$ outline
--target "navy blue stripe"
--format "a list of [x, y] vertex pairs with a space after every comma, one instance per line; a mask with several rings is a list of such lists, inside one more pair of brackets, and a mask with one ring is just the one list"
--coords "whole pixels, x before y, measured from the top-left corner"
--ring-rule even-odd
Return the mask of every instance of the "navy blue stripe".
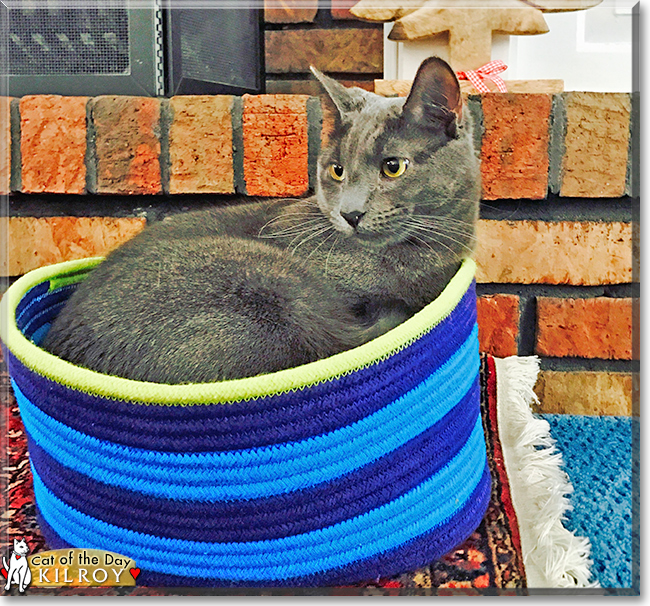
[[[29, 339], [36, 343], [34, 336], [44, 325], [50, 325], [59, 314], [66, 304], [66, 301], [62, 301], [57, 304], [42, 310], [35, 316], [32, 317], [27, 326], [25, 326], [22, 332]], [[41, 336], [41, 341], [45, 337], [46, 333]]]
[[479, 380], [452, 411], [432, 427], [390, 454], [354, 472], [330, 482], [297, 492], [248, 501], [207, 503], [203, 502], [180, 502], [147, 496], [101, 483], [67, 468], [56, 461], [30, 439], [29, 446], [31, 460], [38, 474], [52, 493], [74, 509], [111, 524], [146, 534], [187, 540], [217, 542], [233, 542], [267, 540], [306, 532], [331, 525], [378, 507], [407, 492], [435, 473], [451, 460], [467, 441], [479, 414]]
[[[434, 530], [397, 548], [365, 560], [321, 574], [298, 578], [280, 579], [274, 582], [232, 582], [225, 579], [219, 580], [177, 576], [160, 574], [143, 569], [136, 583], [141, 586], [170, 586], [175, 587], [192, 586], [215, 587], [256, 586], [285, 586], [289, 587], [306, 586], [331, 586], [371, 580], [411, 571], [429, 564], [438, 559], [465, 541], [480, 524], [489, 503], [491, 483], [487, 462], [483, 475], [477, 487], [463, 508], [445, 523]], [[84, 546], [69, 544], [54, 532], [37, 512], [39, 524], [50, 548], [54, 549]]]
[[46, 322], [50, 321], [56, 317], [71, 295], [77, 289], [77, 284], [72, 284], [57, 289], [51, 292], [42, 293], [37, 296], [32, 298], [27, 306], [22, 309], [21, 313], [16, 313], [16, 323], [19, 329], [27, 338], [31, 338], [32, 334], [41, 326]]
[[225, 405], [177, 406], [141, 405], [94, 396], [62, 386], [31, 371], [11, 355], [7, 359], [11, 375], [27, 398], [50, 416], [76, 430], [109, 442], [151, 450], [179, 452], [197, 452], [235, 450], [299, 440], [329, 432], [352, 423], [373, 413], [412, 389], [443, 364], [464, 341], [470, 333], [475, 323], [475, 290], [473, 284], [455, 310], [433, 330], [405, 349], [374, 365], [333, 381], [322, 383], [299, 391]]
[[48, 292], [50, 285], [49, 279], [33, 287], [25, 293], [16, 307], [15, 315], [20, 329], [20, 324], [19, 320], [25, 311], [35, 300]]

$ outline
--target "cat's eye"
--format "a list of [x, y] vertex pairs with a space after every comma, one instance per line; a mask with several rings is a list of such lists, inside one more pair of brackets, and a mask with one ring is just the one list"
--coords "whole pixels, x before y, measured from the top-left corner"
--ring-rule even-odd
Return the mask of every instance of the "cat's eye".
[[402, 158], [392, 157], [394, 158], [388, 158], [383, 160], [382, 165], [382, 173], [386, 176], [390, 178], [396, 178], [402, 175], [408, 167], [409, 163], [408, 159]]
[[343, 181], [345, 177], [345, 170], [340, 164], [336, 163], [331, 163], [329, 166], [329, 173], [332, 178], [337, 181]]

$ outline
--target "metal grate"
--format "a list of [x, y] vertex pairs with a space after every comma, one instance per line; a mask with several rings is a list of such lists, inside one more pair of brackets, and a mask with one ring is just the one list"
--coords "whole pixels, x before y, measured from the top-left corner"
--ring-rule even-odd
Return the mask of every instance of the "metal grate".
[[[0, 42], [7, 53], [2, 71], [11, 75], [128, 75], [130, 71], [128, 11], [124, 8], [80, 8], [66, 9], [47, 8], [25, 9], [11, 8], [4, 15]], [[125, 0], [119, 3], [111, 2], [112, 7], [118, 4], [127, 4]]]

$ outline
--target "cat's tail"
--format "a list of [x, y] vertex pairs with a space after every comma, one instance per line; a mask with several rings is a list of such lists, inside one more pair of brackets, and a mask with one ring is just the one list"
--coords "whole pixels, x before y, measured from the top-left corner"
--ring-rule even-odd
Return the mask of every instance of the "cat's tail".
[[3, 565], [5, 569], [5, 570], [9, 571], [9, 567], [7, 563], [6, 558], [7, 557], [3, 556]]

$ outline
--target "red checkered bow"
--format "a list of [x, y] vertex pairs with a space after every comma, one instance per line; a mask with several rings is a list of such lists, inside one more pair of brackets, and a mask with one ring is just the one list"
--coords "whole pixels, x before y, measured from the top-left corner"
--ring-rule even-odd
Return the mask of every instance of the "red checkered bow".
[[488, 79], [493, 81], [500, 92], [507, 92], [507, 88], [503, 79], [497, 75], [507, 69], [507, 65], [502, 60], [494, 60], [484, 65], [476, 70], [461, 71], [456, 73], [460, 80], [469, 80], [478, 91], [484, 93], [490, 92], [490, 89], [484, 84], [483, 79]]

